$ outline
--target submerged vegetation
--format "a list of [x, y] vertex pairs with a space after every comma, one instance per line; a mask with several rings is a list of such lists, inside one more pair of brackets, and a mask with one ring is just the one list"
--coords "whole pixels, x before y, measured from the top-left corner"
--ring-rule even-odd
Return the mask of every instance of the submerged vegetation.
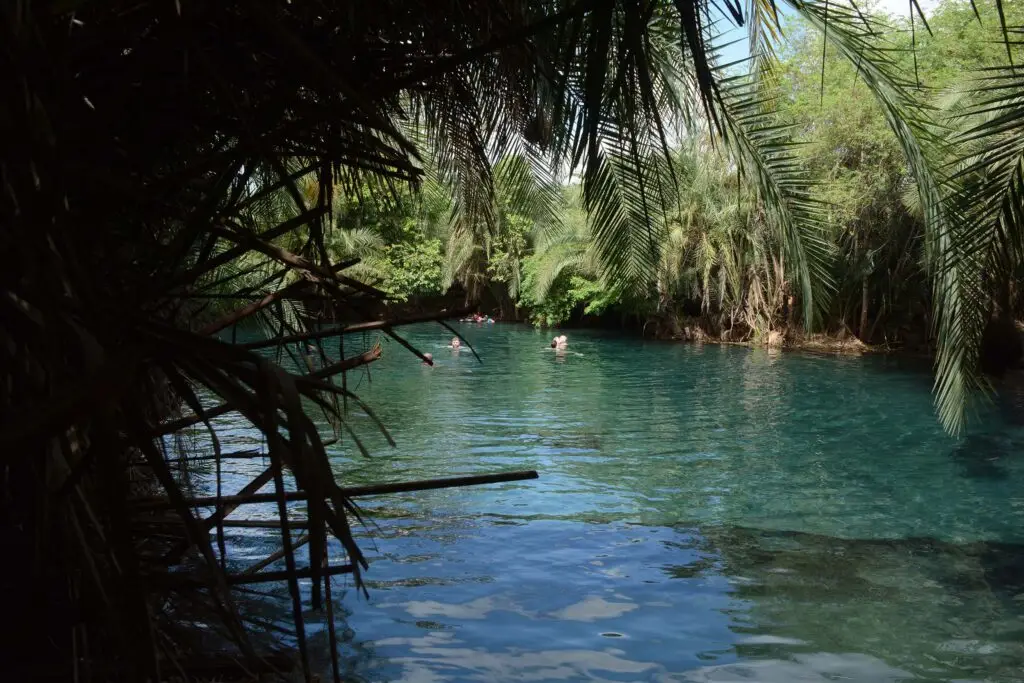
[[[784, 22], [773, 2], [584, 0], [568, 2], [199, 3], [8, 3], [0, 12], [0, 216], [4, 254], [0, 514], [9, 562], [1, 586], [29, 627], [3, 643], [8, 675], [93, 680], [157, 680], [201, 672], [208, 635], [253, 672], [261, 669], [239, 587], [258, 580], [287, 580], [300, 663], [311, 678], [300, 577], [311, 579], [310, 603], [326, 610], [330, 648], [335, 651], [330, 576], [349, 572], [359, 586], [366, 560], [351, 534], [360, 512], [327, 463], [328, 443], [354, 454], [364, 451], [348, 410], [372, 413], [349, 389], [344, 373], [376, 361], [381, 347], [344, 348], [329, 363], [322, 344], [354, 330], [375, 329], [419, 355], [394, 329], [402, 320], [368, 321], [380, 302], [439, 296], [457, 284], [470, 303], [489, 293], [507, 308], [551, 325], [580, 312], [697, 317], [701, 328], [740, 339], [796, 328], [851, 328], [867, 340], [936, 331], [939, 415], [950, 430], [960, 428], [968, 396], [982, 384], [977, 373], [985, 328], [1018, 312], [1016, 283], [1024, 240], [1024, 136], [1015, 5], [947, 2], [924, 29], [920, 21], [897, 32], [853, 5], [787, 0]], [[239, 568], [225, 553], [223, 525], [239, 500], [224, 501], [219, 468], [223, 454], [209, 419], [229, 411], [240, 413], [264, 435], [268, 468], [239, 493], [243, 498], [270, 484], [279, 519], [282, 574]], [[189, 487], [188, 463], [195, 458], [214, 458], [218, 501], [198, 503]], [[717, 47], [730, 24], [744, 26], [754, 55], [748, 64], [723, 65]], [[251, 318], [263, 321], [268, 341], [237, 345], [217, 334]], [[212, 452], [193, 453], [182, 430], [208, 426]], [[323, 367], [306, 375], [289, 371], [289, 356], [302, 368], [311, 341]], [[289, 520], [288, 500], [306, 500], [307, 518]], [[332, 431], [322, 434], [307, 413], [322, 410]], [[362, 320], [363, 325], [318, 327], [316, 320]]]

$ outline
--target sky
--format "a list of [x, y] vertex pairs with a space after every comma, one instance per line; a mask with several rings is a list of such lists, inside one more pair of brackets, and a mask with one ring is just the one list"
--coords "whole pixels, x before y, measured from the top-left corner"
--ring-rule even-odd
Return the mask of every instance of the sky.
[[[878, 0], [877, 5], [880, 10], [892, 15], [907, 16], [909, 9], [909, 4], [908, 0]], [[919, 0], [920, 8], [927, 14], [938, 5], [938, 0]]]
[[[745, 28], [734, 28], [719, 37], [719, 45], [735, 41], [723, 49], [721, 53], [720, 64], [741, 60], [749, 55]], [[863, 7], [868, 6], [897, 17], [908, 17], [910, 8], [909, 0], [858, 0], [858, 4]], [[927, 15], [939, 4], [939, 0], [918, 0], [921, 8]], [[792, 15], [792, 10], [782, 2], [778, 2], [780, 14], [785, 15]]]

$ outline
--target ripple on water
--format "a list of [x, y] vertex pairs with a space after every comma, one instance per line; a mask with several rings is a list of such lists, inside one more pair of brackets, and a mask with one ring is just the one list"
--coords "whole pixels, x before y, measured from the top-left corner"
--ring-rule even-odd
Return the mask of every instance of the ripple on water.
[[[354, 635], [345, 647], [352, 674], [368, 680], [453, 681], [605, 680], [780, 682], [784, 681], [1017, 680], [1024, 667], [1024, 599], [1024, 427], [987, 414], [975, 433], [957, 443], [940, 433], [932, 412], [929, 374], [885, 358], [834, 359], [716, 346], [700, 348], [583, 332], [570, 333], [571, 356], [544, 351], [547, 335], [513, 325], [462, 328], [483, 359], [437, 352], [438, 366], [430, 370], [392, 344], [369, 376], [348, 378], [387, 425], [400, 447], [390, 451], [369, 420], [354, 412], [351, 420], [375, 457], [354, 456], [347, 440], [333, 447], [335, 475], [347, 485], [510, 469], [538, 468], [540, 481], [361, 500], [372, 526], [360, 534], [371, 561], [369, 601], [349, 592], [341, 599]], [[228, 538], [250, 560], [275, 549], [267, 533], [246, 530]], [[233, 450], [260, 446], [252, 431], [228, 415], [216, 424]], [[267, 464], [232, 460], [225, 486], [235, 491]], [[423, 326], [407, 330], [414, 345], [444, 345], [443, 329]], [[273, 515], [273, 506], [256, 507], [246, 514]], [[200, 470], [200, 484], [210, 486], [212, 470]]]

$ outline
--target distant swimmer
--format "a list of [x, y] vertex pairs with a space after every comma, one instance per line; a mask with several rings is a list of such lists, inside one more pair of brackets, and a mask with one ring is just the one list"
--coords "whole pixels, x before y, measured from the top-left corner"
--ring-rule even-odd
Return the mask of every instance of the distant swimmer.
[[553, 337], [551, 344], [551, 348], [559, 349], [563, 349], [567, 348], [567, 337], [564, 335]]
[[424, 353], [423, 356], [426, 360], [421, 365], [428, 366], [432, 366], [433, 362], [433, 357], [431, 353]]
[[305, 348], [305, 352], [303, 355], [304, 360], [310, 372], [314, 372], [315, 368], [318, 351], [317, 347], [311, 343], [308, 343]]
[[459, 350], [461, 347], [461, 342], [458, 337], [453, 337], [450, 343], [449, 347], [455, 350]]

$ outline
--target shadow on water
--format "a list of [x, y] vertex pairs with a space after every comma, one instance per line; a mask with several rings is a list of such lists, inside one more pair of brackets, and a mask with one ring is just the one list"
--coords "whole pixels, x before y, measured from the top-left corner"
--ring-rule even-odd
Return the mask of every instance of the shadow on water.
[[[689, 581], [720, 575], [729, 577], [734, 597], [748, 606], [743, 618], [731, 627], [734, 632], [748, 636], [731, 648], [741, 659], [783, 658], [788, 662], [778, 672], [796, 676], [795, 680], [820, 680], [793, 667], [815, 653], [868, 653], [904, 672], [890, 677], [845, 663], [847, 675], [835, 675], [842, 680], [885, 680], [974, 678], [988, 680], [1018, 680], [1024, 661], [1024, 544], [981, 541], [961, 544], [926, 538], [886, 539], [849, 539], [789, 531], [768, 531], [743, 527], [703, 528], [700, 543], [702, 555], [683, 565], [667, 564], [662, 570], [671, 578]], [[740, 665], [713, 668], [737, 677], [706, 679], [776, 681], [775, 675]]]
[[960, 468], [964, 477], [986, 480], [1004, 480], [1010, 476], [1009, 465], [1024, 453], [1024, 436], [1020, 433], [1024, 424], [1024, 383], [1020, 374], [1003, 377], [997, 384], [992, 403], [983, 414], [981, 424], [974, 426], [973, 430], [955, 445], [950, 452], [951, 458]]
[[[958, 544], [930, 538], [872, 539], [847, 539], [795, 531], [770, 531], [741, 527], [704, 529], [703, 535], [707, 543], [718, 549], [719, 561], [705, 567], [737, 576], [749, 574], [795, 575], [812, 581], [792, 585], [794, 589], [807, 589], [809, 597], [835, 596], [840, 593], [863, 594], [872, 586], [885, 593], [883, 584], [872, 583], [868, 569], [893, 561], [919, 561], [924, 565], [935, 564], [935, 579], [945, 587], [954, 590], [981, 590], [1009, 600], [1024, 598], [1024, 544], [983, 541]], [[738, 590], [745, 597], [756, 595], [759, 589]], [[684, 568], [679, 575], [686, 576], [688, 570]]]
[[993, 402], [982, 416], [980, 424], [974, 425], [971, 431], [953, 446], [950, 453], [952, 460], [960, 467], [962, 475], [969, 478], [996, 480], [1007, 479], [1010, 475], [1010, 465], [1024, 454], [1024, 434], [1021, 429], [1024, 425], [1024, 385], [1004, 381], [993, 398]]
[[955, 445], [950, 454], [952, 459], [959, 467], [963, 476], [974, 479], [1003, 480], [1010, 476], [1004, 462], [1020, 452], [1019, 445], [1011, 443], [1004, 437], [981, 434], [971, 434]]

